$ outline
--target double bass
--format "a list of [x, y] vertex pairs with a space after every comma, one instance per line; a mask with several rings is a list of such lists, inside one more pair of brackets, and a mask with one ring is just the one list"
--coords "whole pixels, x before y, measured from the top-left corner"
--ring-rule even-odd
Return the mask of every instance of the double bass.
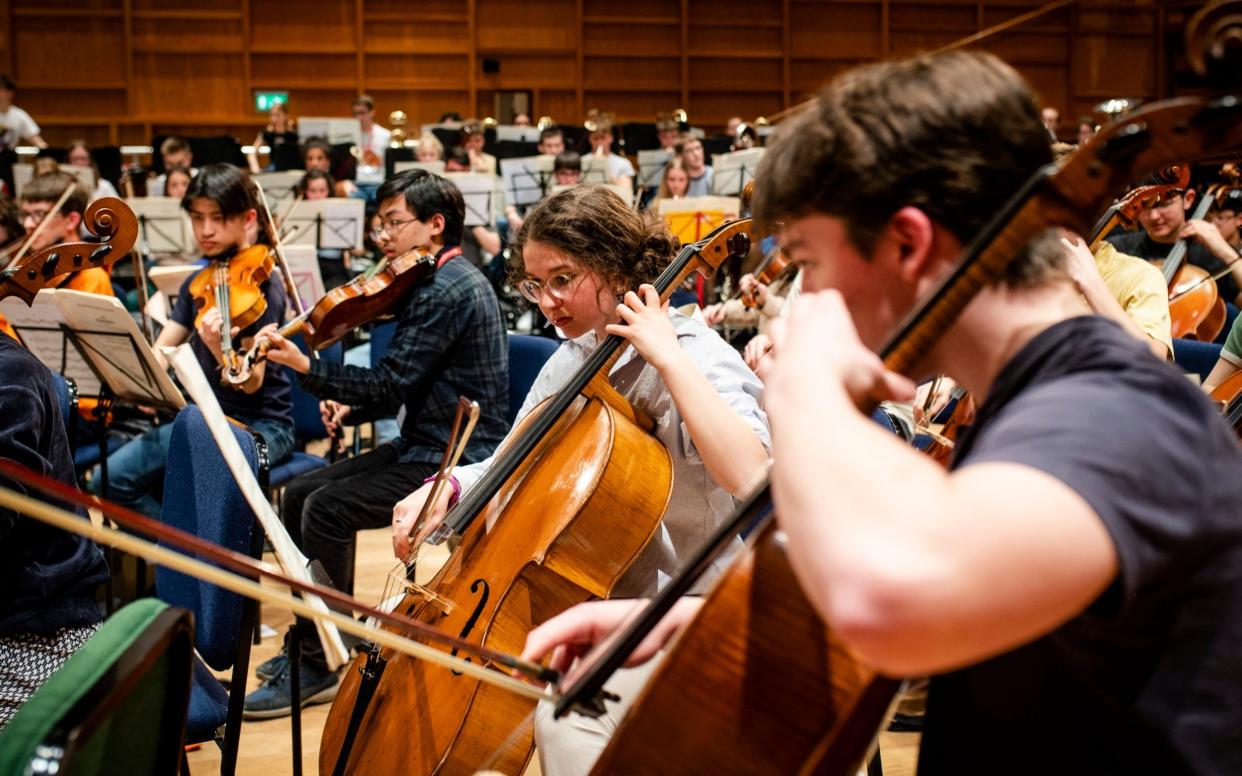
[[[519, 653], [529, 631], [537, 624], [588, 598], [605, 598], [653, 536], [663, 517], [673, 482], [670, 454], [649, 431], [652, 422], [627, 402], [608, 382], [608, 375], [624, 347], [624, 339], [612, 335], [602, 342], [563, 388], [524, 417], [486, 475], [448, 514], [444, 523], [462, 536], [461, 543], [427, 586], [434, 598], [410, 584], [392, 610], [489, 649]], [[519, 724], [535, 709], [533, 701], [423, 662], [411, 661], [388, 650], [372, 649], [361, 655], [343, 679], [325, 726], [320, 749], [320, 772], [326, 774], [414, 773], [469, 774], [489, 758], [497, 770], [518, 773], [530, 758], [533, 733]], [[727, 258], [750, 250], [749, 220], [725, 224], [703, 240], [686, 247], [653, 284], [665, 299], [694, 270], [708, 276]]]
[[[596, 764], [592, 774], [681, 774], [691, 762], [696, 772], [712, 773], [853, 775], [857, 771], [900, 683], [868, 667], [825, 625], [801, 589], [786, 557], [784, 534], [776, 528], [769, 485], [759, 487], [710, 541], [631, 623], [608, 640], [583, 675], [556, 703], [556, 715], [564, 715], [600, 690], [611, 675], [726, 548], [740, 528], [759, 522], [751, 542], [710, 592], [697, 614], [665, 648], [665, 655]], [[1014, 255], [1049, 227], [1064, 226], [1085, 233], [1088, 214], [1098, 212], [1126, 182], [1177, 159], [1199, 157], [1214, 148], [1242, 143], [1242, 103], [1233, 97], [1221, 100], [1183, 99], [1156, 104], [1105, 130], [1058, 169], [1052, 165], [1040, 171], [1002, 209], [966, 249], [962, 261], [895, 329], [880, 352], [887, 369], [907, 374], [915, 368], [979, 290], [1001, 278]]]

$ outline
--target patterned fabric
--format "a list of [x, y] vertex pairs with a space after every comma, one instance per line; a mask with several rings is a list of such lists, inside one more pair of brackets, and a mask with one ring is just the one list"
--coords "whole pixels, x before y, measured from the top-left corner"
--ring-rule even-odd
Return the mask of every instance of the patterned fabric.
[[312, 361], [309, 373], [300, 377], [303, 388], [321, 398], [334, 400], [351, 406], [350, 423], [394, 416], [404, 406], [401, 438], [396, 441], [400, 463], [438, 463], [446, 445], [460, 395], [480, 403], [480, 418], [462, 459], [469, 463], [488, 457], [507, 431], [508, 377], [508, 344], [495, 293], [486, 279], [468, 260], [457, 257], [436, 270], [431, 281], [414, 289], [398, 321], [397, 329], [383, 359], [372, 368], [332, 364], [323, 359]]
[[100, 628], [99, 623], [83, 627], [65, 628], [48, 637], [25, 634], [0, 637], [0, 728], [6, 726], [20, 707]]

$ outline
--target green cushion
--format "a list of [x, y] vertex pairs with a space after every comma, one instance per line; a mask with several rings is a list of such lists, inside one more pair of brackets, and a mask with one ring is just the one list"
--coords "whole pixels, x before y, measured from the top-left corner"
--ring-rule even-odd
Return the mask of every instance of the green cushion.
[[[133, 602], [114, 614], [101, 627], [22, 707], [0, 734], [0, 774], [22, 774], [39, 744], [46, 740], [62, 718], [104, 675], [168, 606], [157, 599], [147, 598]], [[150, 673], [152, 681], [141, 683], [124, 707], [144, 710], [156, 718], [163, 712], [163, 690], [167, 672], [166, 667], [157, 664]], [[110, 742], [109, 729], [120, 715], [114, 715], [114, 719], [104, 724], [81, 751], [82, 760], [99, 764], [108, 760], [107, 752], [122, 742]], [[149, 740], [129, 741], [128, 751], [155, 743]], [[153, 734], [158, 730], [158, 719], [154, 719], [154, 724], [146, 729]]]

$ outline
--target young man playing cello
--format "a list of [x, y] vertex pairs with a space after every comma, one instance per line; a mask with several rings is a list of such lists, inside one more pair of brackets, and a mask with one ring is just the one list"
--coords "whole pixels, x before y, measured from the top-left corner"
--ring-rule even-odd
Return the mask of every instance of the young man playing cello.
[[[981, 403], [977, 422], [958, 442], [953, 469], [947, 472], [875, 427], [855, 406], [861, 401], [912, 396], [910, 379], [886, 372], [874, 352], [905, 312], [946, 274], [998, 205], [1050, 157], [1033, 94], [1013, 71], [990, 55], [957, 52], [857, 69], [835, 80], [768, 152], [759, 171], [754, 213], [765, 223], [783, 222], [782, 250], [803, 271], [804, 295], [774, 328], [774, 350], [764, 365], [774, 440], [776, 512], [796, 576], [825, 621], [866, 662], [893, 676], [933, 675], [918, 771], [924, 773], [1239, 773], [1242, 765], [1237, 736], [1242, 712], [1242, 452], [1218, 414], [1193, 385], [1111, 321], [1092, 316], [1063, 269], [1065, 254], [1052, 235], [1016, 262], [1001, 282], [983, 289], [920, 366], [952, 375]], [[612, 630], [631, 608], [607, 602], [574, 609], [531, 632], [525, 654], [537, 658], [555, 649], [557, 668]], [[646, 659], [696, 608], [687, 598], [632, 660]]]
[[[351, 593], [353, 588], [354, 537], [358, 530], [389, 525], [394, 505], [434, 474], [449, 438], [459, 395], [480, 402], [481, 414], [462, 460], [468, 463], [489, 457], [507, 429], [508, 383], [507, 339], [494, 290], [480, 271], [460, 254], [465, 202], [452, 182], [421, 170], [410, 170], [390, 178], [377, 191], [382, 228], [379, 241], [389, 261], [420, 247], [434, 252], [438, 266], [430, 280], [416, 287], [399, 311], [397, 327], [385, 357], [373, 368], [312, 362], [292, 343], [275, 333], [275, 324], [260, 333], [274, 342], [267, 359], [297, 371], [303, 388], [325, 399], [324, 408], [331, 425], [399, 414], [402, 434], [395, 442], [296, 479], [285, 488], [282, 509], [291, 535], [308, 557], [321, 561], [334, 586]], [[295, 632], [302, 638], [301, 690], [303, 702], [326, 702], [335, 697], [338, 679], [328, 668], [313, 626], [300, 620]], [[246, 716], [257, 719], [289, 714], [292, 688], [283, 653], [259, 668], [259, 675], [270, 681], [246, 698]]]

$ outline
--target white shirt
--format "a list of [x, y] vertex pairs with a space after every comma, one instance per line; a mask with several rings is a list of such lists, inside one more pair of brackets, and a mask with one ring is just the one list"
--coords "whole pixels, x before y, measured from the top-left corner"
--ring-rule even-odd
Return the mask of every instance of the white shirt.
[[634, 167], [627, 157], [616, 154], [610, 153], [606, 156], [608, 168], [608, 174], [611, 182], [623, 177], [633, 177], [635, 173]]
[[0, 148], [14, 148], [23, 140], [39, 135], [41, 131], [39, 126], [27, 112], [16, 106], [11, 106], [5, 111], [0, 111]]
[[[730, 494], [712, 480], [694, 445], [681, 414], [656, 370], [645, 362], [632, 347], [626, 347], [610, 375], [610, 382], [625, 398], [655, 421], [654, 434], [670, 453], [673, 467], [672, 493], [660, 529], [613, 589], [616, 598], [654, 595], [680, 568], [684, 558], [705, 543], [714, 531], [732, 512], [736, 504]], [[737, 352], [700, 321], [673, 310], [669, 311], [679, 343], [727, 403], [746, 421], [766, 448], [771, 449], [767, 417], [761, 406], [763, 385], [745, 364]], [[588, 358], [596, 343], [594, 331], [563, 343], [541, 369], [518, 414], [515, 426], [542, 400], [556, 393]], [[464, 494], [476, 485], [492, 465], [493, 458], [453, 469]], [[719, 575], [728, 558], [721, 558], [694, 586], [696, 593], [706, 589]]]
[[364, 164], [360, 157], [355, 178], [357, 183], [383, 183], [386, 168], [385, 164], [386, 154], [391, 138], [391, 131], [377, 124], [373, 124], [370, 132], [363, 132], [361, 148], [371, 150], [378, 158], [381, 163], [377, 166]]

